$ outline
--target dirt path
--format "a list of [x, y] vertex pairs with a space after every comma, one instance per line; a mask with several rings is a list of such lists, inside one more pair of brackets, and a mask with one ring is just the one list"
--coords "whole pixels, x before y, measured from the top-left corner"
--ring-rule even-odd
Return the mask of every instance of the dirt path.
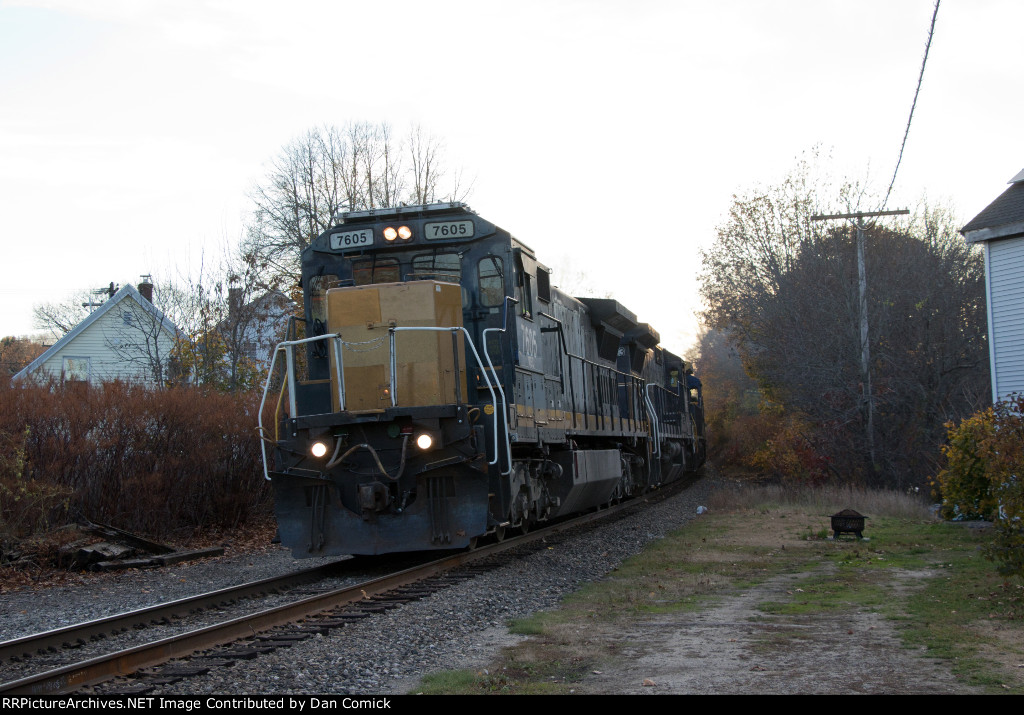
[[[983, 692], [957, 682], [946, 666], [903, 647], [890, 621], [877, 613], [855, 612], [797, 617], [768, 615], [757, 609], [762, 602], [784, 599], [794, 582], [807, 574], [778, 576], [738, 596], [729, 597], [698, 612], [660, 616], [631, 623], [619, 632], [593, 633], [589, 639], [613, 644], [618, 655], [615, 666], [591, 674], [575, 691], [588, 694], [945, 694], [966, 694]], [[912, 580], [915, 574], [902, 574]]]

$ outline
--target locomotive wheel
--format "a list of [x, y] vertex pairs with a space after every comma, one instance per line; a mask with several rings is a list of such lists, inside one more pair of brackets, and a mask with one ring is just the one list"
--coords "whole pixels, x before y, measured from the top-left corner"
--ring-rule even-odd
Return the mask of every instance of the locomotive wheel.
[[469, 543], [467, 547], [467, 551], [472, 551], [476, 549], [478, 545], [478, 538], [479, 537], [475, 536], [470, 538]]
[[500, 525], [495, 527], [494, 534], [496, 541], [500, 543], [504, 540], [506, 533], [504, 525]]

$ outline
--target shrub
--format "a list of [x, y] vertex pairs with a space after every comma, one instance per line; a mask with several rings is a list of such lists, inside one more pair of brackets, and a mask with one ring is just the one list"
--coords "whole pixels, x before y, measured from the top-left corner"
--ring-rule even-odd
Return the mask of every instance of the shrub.
[[986, 409], [965, 419], [958, 426], [947, 422], [948, 438], [942, 449], [948, 466], [936, 475], [942, 498], [941, 514], [946, 519], [991, 519], [995, 516], [997, 501], [992, 489], [989, 471], [985, 453], [994, 434], [994, 413], [992, 409]]
[[949, 442], [943, 449], [948, 465], [938, 476], [943, 498], [943, 515], [947, 518], [985, 518], [993, 520], [993, 539], [986, 549], [986, 556], [996, 562], [1000, 574], [1024, 577], [1024, 395], [1015, 394], [990, 409], [978, 413], [955, 426], [949, 424]]
[[1016, 394], [994, 406], [994, 432], [985, 453], [991, 484], [992, 493], [998, 505], [994, 523], [995, 537], [987, 550], [987, 556], [997, 562], [999, 572], [1004, 575], [1014, 575], [1024, 578], [1024, 395]]
[[780, 409], [774, 413], [763, 414], [763, 419], [770, 422], [772, 432], [749, 459], [749, 464], [763, 471], [778, 477], [785, 481], [808, 485], [822, 485], [830, 478], [828, 458], [821, 454], [809, 436], [815, 434], [808, 423], [797, 415], [785, 414]]
[[[115, 381], [101, 386], [57, 383], [0, 387], [0, 447], [6, 459], [0, 466], [0, 477], [10, 490], [14, 484], [37, 496], [38, 509], [53, 518], [52, 500], [66, 500], [65, 519], [81, 516], [155, 537], [194, 532], [209, 528], [233, 528], [255, 515], [269, 511], [270, 491], [262, 476], [260, 447], [255, 431], [258, 394], [225, 394], [201, 388], [148, 389]], [[6, 526], [11, 524], [8, 511], [0, 513]]]
[[52, 524], [59, 524], [65, 522], [70, 500], [70, 491], [60, 486], [29, 478], [25, 475], [25, 445], [31, 434], [27, 427], [21, 434], [0, 434], [0, 561], [4, 561], [20, 541], [47, 530]]

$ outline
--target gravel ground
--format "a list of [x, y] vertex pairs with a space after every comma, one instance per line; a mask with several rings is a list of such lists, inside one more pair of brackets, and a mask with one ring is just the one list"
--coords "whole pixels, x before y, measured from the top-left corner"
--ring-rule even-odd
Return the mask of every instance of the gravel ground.
[[[502, 646], [514, 641], [505, 628], [508, 620], [555, 606], [561, 597], [588, 581], [600, 579], [623, 560], [695, 516], [697, 506], [704, 503], [709, 485], [705, 479], [664, 502], [650, 506], [611, 525], [562, 539], [550, 548], [526, 556], [507, 565], [386, 613], [278, 651], [157, 690], [165, 694], [257, 694], [292, 693], [393, 694], [410, 691], [423, 675], [433, 671], [484, 666]], [[43, 591], [9, 593], [0, 597], [0, 641], [228, 586], [261, 579], [320, 563], [318, 559], [297, 561], [281, 548], [257, 554], [213, 559], [156, 570], [117, 573]], [[0, 664], [5, 682], [17, 676], [9, 671], [12, 664]]]

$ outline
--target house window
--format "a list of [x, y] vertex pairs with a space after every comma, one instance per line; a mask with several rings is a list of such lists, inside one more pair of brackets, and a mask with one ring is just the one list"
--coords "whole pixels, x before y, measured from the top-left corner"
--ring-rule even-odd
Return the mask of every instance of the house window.
[[69, 382], [88, 382], [90, 375], [90, 358], [86, 357], [64, 357], [62, 369], [63, 379]]

